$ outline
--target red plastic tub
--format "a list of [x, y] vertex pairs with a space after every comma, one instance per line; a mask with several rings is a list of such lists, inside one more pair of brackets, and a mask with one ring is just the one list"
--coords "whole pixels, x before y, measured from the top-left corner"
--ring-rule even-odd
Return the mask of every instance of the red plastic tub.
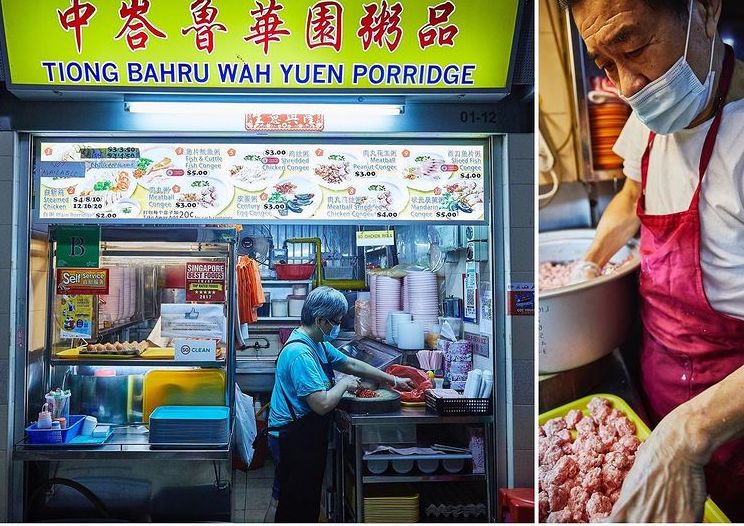
[[277, 274], [277, 278], [280, 280], [309, 280], [313, 275], [315, 268], [315, 264], [275, 264], [275, 270]]

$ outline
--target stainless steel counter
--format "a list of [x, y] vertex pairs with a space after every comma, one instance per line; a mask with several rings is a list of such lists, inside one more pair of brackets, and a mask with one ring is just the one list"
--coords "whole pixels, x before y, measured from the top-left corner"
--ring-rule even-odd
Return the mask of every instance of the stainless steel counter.
[[[488, 522], [492, 522], [495, 515], [494, 491], [495, 475], [495, 464], [493, 438], [493, 415], [442, 416], [429, 412], [424, 408], [402, 407], [395, 412], [376, 414], [360, 414], [335, 411], [336, 446], [334, 457], [335, 488], [332, 508], [334, 512], [333, 519], [337, 522], [364, 522], [364, 497], [367, 486], [381, 484], [408, 484], [419, 485], [463, 483], [475, 485], [477, 493], [483, 492], [486, 505]], [[413, 472], [409, 474], [383, 474], [377, 475], [365, 473], [364, 452], [365, 435], [367, 431], [375, 431], [374, 427], [393, 426], [400, 428], [407, 426], [414, 428], [419, 425], [433, 426], [451, 426], [462, 428], [469, 424], [483, 428], [485, 463], [485, 473], [428, 474]]]
[[493, 416], [489, 415], [453, 416], [442, 416], [435, 413], [427, 412], [425, 407], [418, 408], [402, 407], [398, 411], [390, 413], [372, 414], [362, 414], [348, 413], [341, 411], [336, 411], [336, 420], [342, 423], [348, 423], [354, 426], [361, 425], [394, 424], [394, 423], [405, 424], [487, 424], [493, 422]]
[[73, 460], [136, 460], [140, 459], [157, 460], [229, 460], [231, 456], [230, 446], [215, 448], [210, 448], [203, 445], [192, 445], [175, 447], [166, 445], [153, 447], [149, 442], [148, 434], [129, 426], [125, 426], [116, 429], [104, 445], [96, 447], [51, 447], [47, 448], [19, 443], [14, 446], [13, 459], [19, 461], [50, 461]]

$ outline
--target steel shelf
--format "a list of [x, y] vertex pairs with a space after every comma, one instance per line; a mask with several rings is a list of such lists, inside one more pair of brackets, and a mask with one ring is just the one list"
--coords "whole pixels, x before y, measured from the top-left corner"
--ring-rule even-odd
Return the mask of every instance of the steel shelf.
[[423, 483], [446, 482], [464, 482], [481, 481], [485, 480], [485, 474], [442, 474], [440, 475], [384, 475], [364, 476], [362, 480], [364, 484], [384, 484], [407, 483]]
[[262, 285], [287, 285], [302, 284], [306, 284], [311, 285], [313, 282], [312, 278], [308, 280], [261, 280]]
[[96, 460], [106, 459], [117, 460], [134, 460], [138, 459], [161, 460], [227, 460], [231, 458], [230, 442], [226, 445], [215, 444], [213, 448], [208, 444], [176, 445], [150, 445], [149, 440], [149, 433], [140, 431], [131, 426], [123, 426], [116, 429], [110, 439], [101, 446], [93, 447], [49, 447], [29, 446], [22, 442], [16, 443], [13, 452], [13, 459], [20, 461]]
[[301, 321], [301, 317], [297, 316], [298, 317], [258, 317], [257, 322], [270, 322], [274, 321], [279, 322]]
[[169, 360], [131, 359], [58, 359], [52, 358], [50, 362], [52, 366], [75, 366], [79, 365], [88, 366], [121, 366], [128, 367], [132, 366], [143, 367], [190, 367], [213, 368], [224, 368], [226, 364], [225, 360], [217, 361], [177, 361], [174, 359]]

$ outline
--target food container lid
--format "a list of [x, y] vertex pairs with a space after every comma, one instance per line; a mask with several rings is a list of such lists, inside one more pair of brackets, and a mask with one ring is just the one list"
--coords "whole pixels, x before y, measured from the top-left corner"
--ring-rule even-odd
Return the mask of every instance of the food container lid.
[[307, 297], [308, 296], [299, 295], [288, 295], [286, 300], [305, 301]]
[[288, 299], [273, 299], [271, 300], [272, 304], [283, 303], [288, 303]]

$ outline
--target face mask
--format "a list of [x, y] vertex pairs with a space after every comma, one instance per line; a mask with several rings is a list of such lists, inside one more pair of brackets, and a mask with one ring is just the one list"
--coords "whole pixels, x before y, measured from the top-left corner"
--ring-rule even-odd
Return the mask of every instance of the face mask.
[[318, 327], [323, 335], [323, 340], [329, 343], [337, 339], [340, 333], [340, 325], [333, 324], [330, 334], [326, 334], [320, 326]]
[[703, 85], [686, 60], [691, 28], [693, 0], [690, 0], [689, 17], [684, 55], [663, 75], [632, 96], [623, 99], [632, 107], [639, 119], [651, 130], [659, 134], [670, 134], [686, 128], [702, 111], [711, 99], [716, 72], [712, 71], [715, 36], [712, 41], [709, 72]]

